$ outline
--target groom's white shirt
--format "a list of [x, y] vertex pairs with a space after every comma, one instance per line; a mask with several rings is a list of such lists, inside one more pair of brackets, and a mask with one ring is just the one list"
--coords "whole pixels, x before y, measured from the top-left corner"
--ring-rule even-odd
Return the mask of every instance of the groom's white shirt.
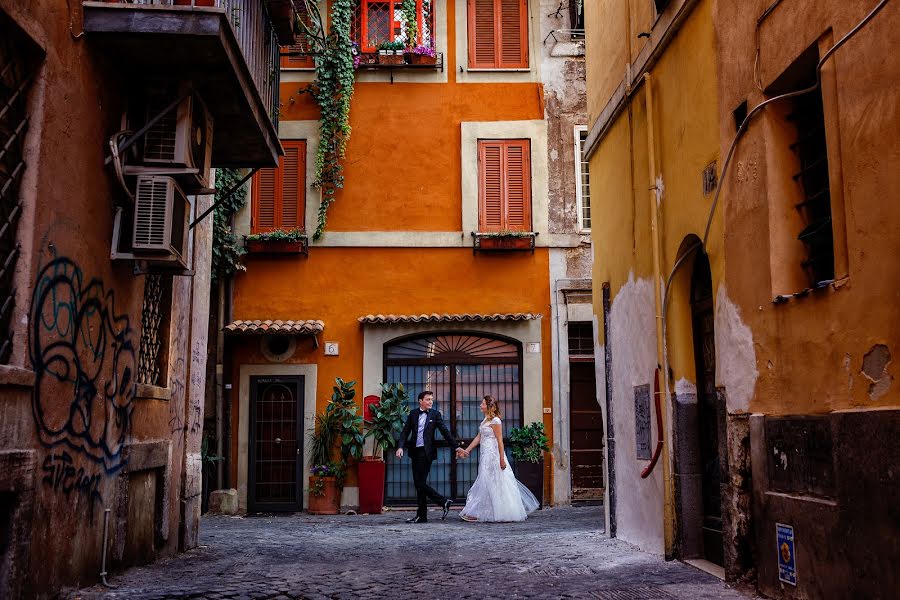
[[416, 447], [424, 447], [424, 432], [425, 426], [427, 419], [427, 412], [421, 412], [418, 419], [418, 426], [416, 442]]

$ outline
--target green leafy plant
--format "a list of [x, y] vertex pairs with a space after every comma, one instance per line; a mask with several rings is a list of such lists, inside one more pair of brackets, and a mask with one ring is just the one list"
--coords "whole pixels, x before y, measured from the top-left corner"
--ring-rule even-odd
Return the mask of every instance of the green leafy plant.
[[302, 240], [305, 236], [305, 232], [299, 228], [286, 230], [282, 229], [277, 229], [272, 231], [253, 234], [245, 236], [245, 242], [258, 241], [262, 242], [273, 241], [278, 241], [293, 242]]
[[336, 378], [331, 401], [326, 409], [326, 414], [332, 421], [340, 442], [341, 456], [344, 465], [346, 466], [350, 458], [358, 459], [362, 456], [364, 437], [362, 429], [363, 417], [357, 413], [358, 407], [354, 402], [355, 392], [353, 388], [355, 381], [344, 382], [341, 378]]
[[309, 93], [320, 109], [319, 138], [316, 154], [314, 185], [322, 191], [318, 212], [317, 227], [313, 235], [314, 240], [319, 240], [326, 227], [328, 209], [335, 199], [336, 190], [343, 187], [344, 180], [342, 162], [350, 134], [349, 115], [355, 80], [353, 43], [350, 38], [351, 22], [357, 0], [331, 0], [330, 31], [325, 35], [323, 25], [324, 21], [315, 0], [303, 0], [303, 6], [308, 17], [309, 25], [301, 18], [297, 23], [305, 33], [310, 46], [315, 56], [316, 78], [311, 84], [300, 89], [297, 93]]
[[395, 384], [381, 384], [381, 399], [378, 403], [371, 406], [372, 419], [365, 421], [368, 428], [365, 437], [373, 438], [373, 447], [372, 456], [377, 456], [379, 447], [383, 452], [397, 446], [396, 435], [401, 432], [405, 421], [409, 414], [408, 401], [410, 396], [401, 383]]
[[406, 46], [404, 42], [399, 40], [394, 41], [384, 41], [379, 44], [376, 48], [377, 50], [394, 51], [400, 50], [400, 51], [404, 50]]
[[416, 0], [403, 0], [401, 7], [401, 12], [403, 24], [403, 29], [406, 37], [404, 46], [410, 49], [417, 45], [418, 31], [418, 24], [416, 4]]
[[549, 451], [548, 440], [545, 431], [544, 424], [539, 422], [535, 422], [520, 428], [514, 428], [510, 430], [508, 446], [510, 446], [512, 455], [515, 460], [536, 463], [540, 462], [543, 457], [543, 453]]
[[239, 169], [216, 169], [216, 190], [215, 198], [216, 206], [213, 212], [213, 237], [211, 275], [213, 282], [232, 275], [236, 272], [246, 270], [241, 260], [246, 251], [233, 232], [229, 224], [233, 215], [244, 206], [246, 199], [246, 186], [242, 186], [229, 196], [225, 197], [225, 192], [230, 189], [242, 179], [243, 175]]
[[326, 464], [331, 461], [332, 451], [335, 448], [337, 439], [337, 423], [333, 415], [327, 412], [317, 414], [315, 418], [315, 425], [309, 436], [310, 448], [310, 460], [311, 466]]
[[505, 230], [497, 232], [478, 232], [477, 234], [473, 232], [472, 236], [476, 235], [483, 237], [514, 237], [519, 238], [534, 237], [536, 233], [528, 231], [518, 231]]

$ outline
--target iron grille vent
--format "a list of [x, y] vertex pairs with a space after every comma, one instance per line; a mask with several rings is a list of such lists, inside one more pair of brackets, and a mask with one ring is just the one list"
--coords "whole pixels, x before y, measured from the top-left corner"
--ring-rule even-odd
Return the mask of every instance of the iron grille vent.
[[170, 228], [168, 208], [171, 204], [171, 192], [173, 188], [173, 181], [166, 177], [139, 177], [135, 205], [134, 236], [133, 241], [135, 249], [168, 249], [167, 232]]
[[0, 11], [0, 93], [0, 363], [4, 364], [9, 360], [13, 343], [11, 319], [16, 291], [14, 277], [20, 247], [17, 237], [17, 226], [21, 213], [20, 186], [26, 165], [23, 156], [24, 139], [28, 126], [27, 99], [29, 87], [38, 65], [38, 51], [32, 42]]

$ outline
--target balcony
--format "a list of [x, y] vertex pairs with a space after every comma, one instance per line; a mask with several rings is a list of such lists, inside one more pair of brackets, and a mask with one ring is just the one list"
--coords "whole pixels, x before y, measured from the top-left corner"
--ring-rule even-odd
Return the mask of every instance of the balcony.
[[214, 119], [212, 162], [213, 167], [275, 167], [282, 150], [277, 133], [277, 114], [279, 99], [279, 43], [292, 43], [293, 6], [282, 0], [86, 0], [83, 4], [84, 30], [90, 43], [121, 69], [133, 86], [149, 80], [189, 80], [205, 102]]

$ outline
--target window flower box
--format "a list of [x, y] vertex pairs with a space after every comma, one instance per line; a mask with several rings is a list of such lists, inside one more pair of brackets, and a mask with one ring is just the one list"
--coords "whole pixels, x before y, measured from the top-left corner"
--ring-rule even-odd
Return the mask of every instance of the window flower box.
[[277, 230], [275, 231], [255, 234], [245, 237], [245, 245], [248, 253], [255, 254], [301, 254], [308, 255], [308, 237], [298, 230], [285, 231]]
[[533, 232], [517, 232], [473, 232], [474, 242], [473, 251], [534, 251], [537, 233]]
[[396, 65], [400, 65], [405, 64], [403, 50], [379, 50], [378, 54], [379, 64]]

